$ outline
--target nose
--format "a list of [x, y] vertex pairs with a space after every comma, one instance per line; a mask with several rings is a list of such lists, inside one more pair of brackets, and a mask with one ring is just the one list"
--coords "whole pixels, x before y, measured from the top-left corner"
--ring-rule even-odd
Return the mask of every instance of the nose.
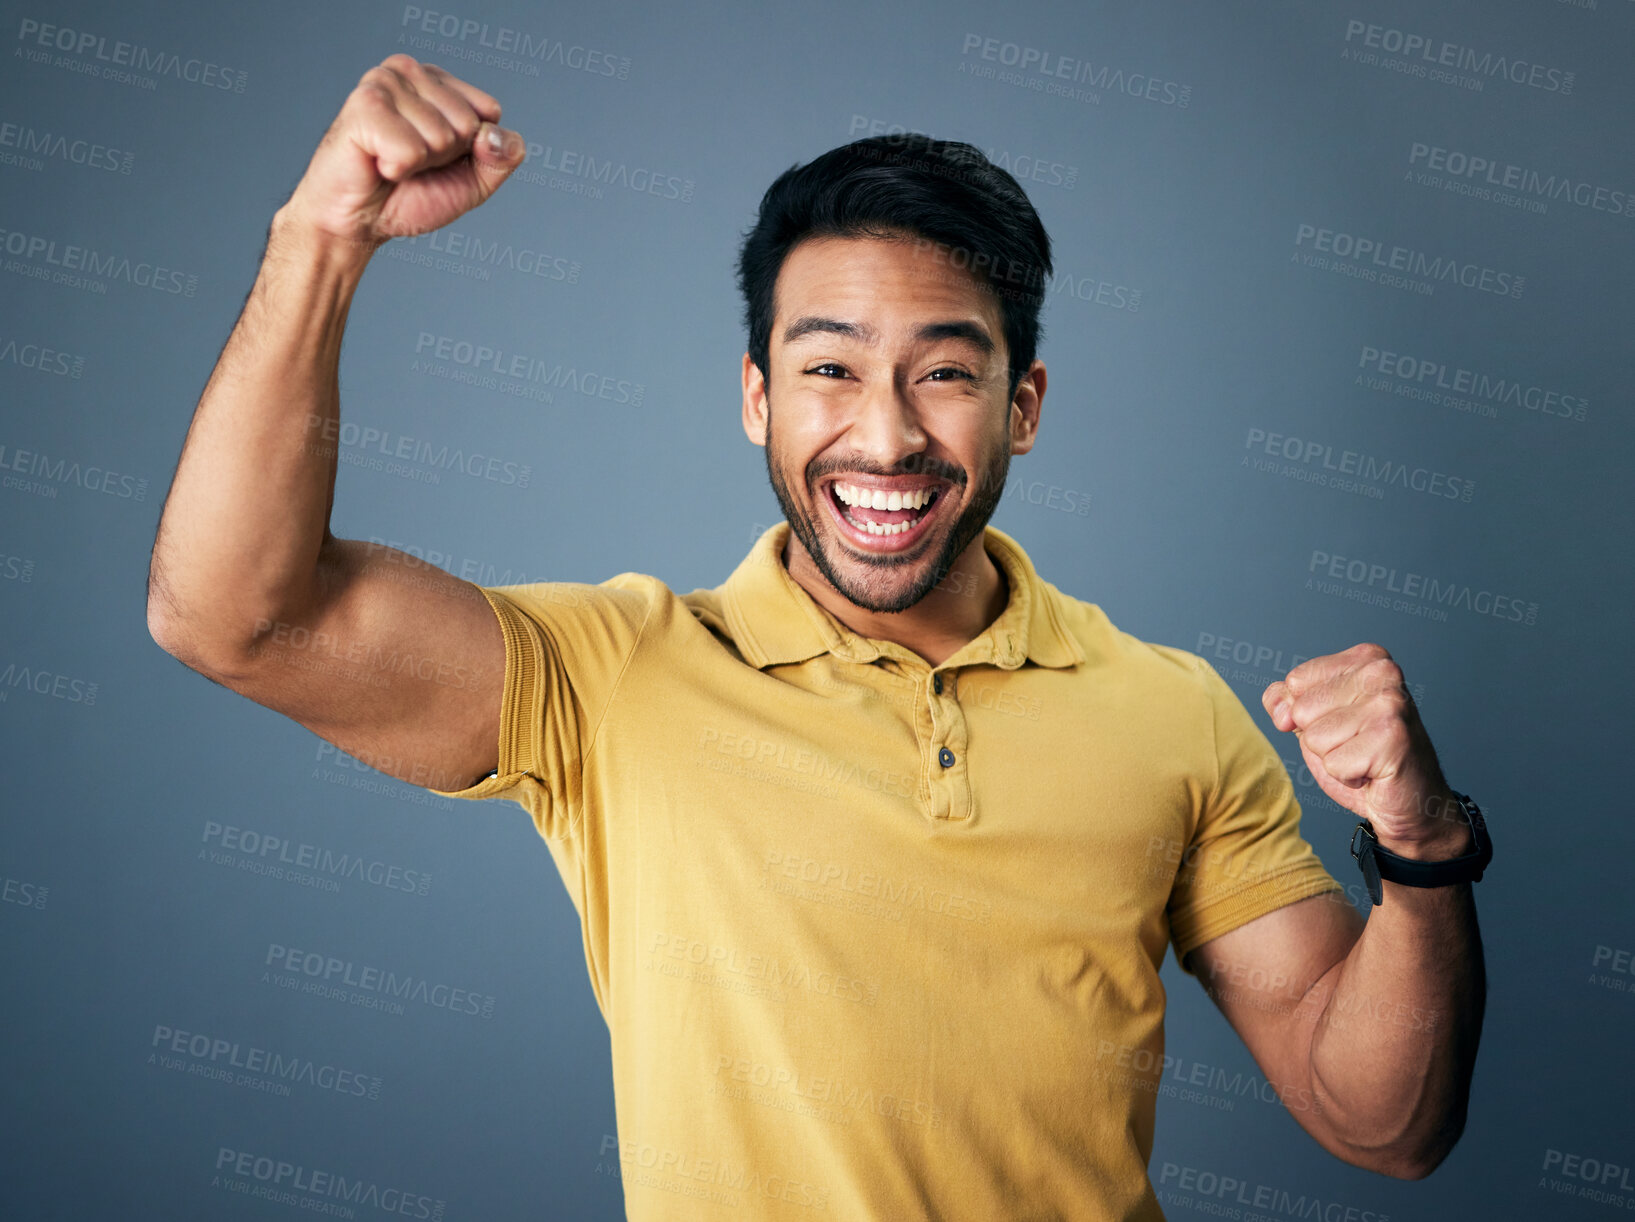
[[923, 452], [927, 447], [929, 439], [922, 425], [918, 411], [901, 379], [877, 382], [868, 393], [858, 396], [856, 413], [848, 431], [848, 440], [853, 448], [885, 469], [891, 469], [908, 457]]

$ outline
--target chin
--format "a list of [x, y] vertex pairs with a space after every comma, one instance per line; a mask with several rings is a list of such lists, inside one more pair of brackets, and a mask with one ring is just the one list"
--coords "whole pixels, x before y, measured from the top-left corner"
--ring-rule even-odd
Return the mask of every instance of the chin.
[[883, 553], [856, 549], [828, 532], [822, 532], [814, 562], [831, 585], [851, 602], [863, 609], [878, 613], [894, 613], [906, 611], [927, 596], [945, 576], [953, 556], [941, 563], [947, 542], [947, 537], [927, 536], [911, 551], [895, 550]]

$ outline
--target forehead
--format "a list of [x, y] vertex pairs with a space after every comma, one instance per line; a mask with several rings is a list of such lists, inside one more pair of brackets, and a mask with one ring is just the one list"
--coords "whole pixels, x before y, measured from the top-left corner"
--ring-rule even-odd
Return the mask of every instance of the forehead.
[[950, 248], [913, 234], [897, 238], [824, 236], [801, 240], [786, 256], [775, 283], [773, 339], [776, 343], [782, 325], [794, 316], [814, 314], [873, 324], [881, 331], [907, 327], [931, 317], [975, 317], [986, 321], [997, 342], [1001, 333], [1002, 315], [997, 298], [988, 283], [969, 271]]

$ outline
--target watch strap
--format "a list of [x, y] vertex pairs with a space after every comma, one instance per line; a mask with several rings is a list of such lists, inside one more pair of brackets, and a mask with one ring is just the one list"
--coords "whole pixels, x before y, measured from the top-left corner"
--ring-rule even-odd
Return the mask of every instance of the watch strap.
[[1425, 888], [1479, 881], [1491, 859], [1492, 849], [1482, 814], [1477, 804], [1466, 795], [1453, 792], [1472, 831], [1473, 846], [1470, 852], [1459, 857], [1440, 861], [1424, 861], [1403, 857], [1379, 846], [1371, 824], [1365, 819], [1354, 828], [1350, 849], [1352, 856], [1357, 860], [1373, 905], [1379, 905], [1383, 899], [1382, 880], [1412, 886]]

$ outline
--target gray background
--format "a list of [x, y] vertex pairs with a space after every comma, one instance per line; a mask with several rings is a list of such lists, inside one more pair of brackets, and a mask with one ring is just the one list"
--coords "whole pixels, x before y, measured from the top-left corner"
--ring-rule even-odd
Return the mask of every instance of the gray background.
[[[1498, 856], [1478, 894], [1490, 976], [1488, 1015], [1465, 1138], [1431, 1179], [1403, 1184], [1338, 1163], [1257, 1093], [1161, 1098], [1152, 1174], [1172, 1217], [1206, 1216], [1173, 1192], [1185, 1167], [1393, 1218], [1604, 1218], [1633, 1209], [1635, 1151], [1628, 1052], [1635, 1007], [1628, 803], [1630, 371], [1632, 3], [1165, 3], [624, 6], [477, 4], [440, 12], [603, 53], [616, 73], [478, 61], [480, 39], [421, 35], [394, 5], [6, 5], [0, 91], [0, 461], [0, 720], [6, 777], [0, 918], [7, 1053], [0, 1192], [11, 1218], [290, 1216], [295, 1207], [211, 1187], [222, 1147], [407, 1189], [464, 1218], [620, 1218], [607, 1036], [587, 985], [577, 921], [543, 844], [516, 806], [450, 804], [352, 764], [300, 727], [188, 672], [150, 642], [142, 611], [152, 534], [191, 411], [254, 276], [268, 221], [360, 73], [396, 49], [442, 64], [500, 97], [510, 124], [541, 146], [520, 178], [451, 231], [547, 254], [560, 280], [403, 243], [382, 252], [355, 301], [341, 373], [345, 421], [530, 467], [527, 487], [424, 465], [371, 470], [365, 445], [344, 446], [334, 530], [411, 547], [477, 581], [600, 580], [624, 570], [654, 573], [680, 592], [721, 581], [778, 511], [738, 419], [739, 306], [730, 273], [740, 233], [774, 174], [849, 139], [896, 125], [972, 141], [1022, 176], [1058, 250], [1042, 355], [1051, 372], [1039, 448], [1016, 464], [997, 524], [1021, 540], [1045, 576], [1137, 635], [1209, 656], [1297, 769], [1298, 749], [1263, 717], [1258, 692], [1300, 658], [1377, 640], [1404, 666], [1450, 780], [1488, 810]], [[422, 977], [493, 999], [489, 1018], [420, 1003], [396, 1015], [284, 991], [262, 979], [273, 943]], [[1523, 278], [1519, 297], [1434, 281], [1431, 294], [1304, 263], [1303, 224]], [[639, 406], [557, 385], [543, 402], [415, 364], [434, 337], [485, 345], [642, 387]], [[224, 1057], [171, 1051], [160, 1027], [359, 1072], [375, 1099], [297, 1083], [286, 1097], [204, 1075]], [[1396, 394], [1413, 380], [1366, 381], [1373, 348], [1582, 401], [1582, 420], [1490, 396], [1473, 407]], [[1617, 193], [1621, 212], [1523, 190], [1504, 202], [1416, 180], [1418, 143]], [[227, 826], [431, 876], [423, 894], [344, 876], [316, 888], [255, 871], [267, 858], [222, 847]], [[1468, 502], [1377, 480], [1373, 492], [1314, 482], [1324, 462], [1267, 458], [1270, 433], [1474, 482]], [[1253, 1076], [1253, 1061], [1209, 1002], [1169, 961], [1168, 1051], [1189, 1066]], [[1541, 67], [1543, 87], [1465, 70], [1481, 88], [1359, 58], [1402, 34]], [[1354, 883], [1347, 817], [1299, 775], [1308, 835], [1336, 877]], [[164, 71], [106, 76], [117, 41], [225, 70], [226, 90]], [[1452, 585], [1456, 605], [1369, 599], [1371, 565]], [[1089, 64], [1079, 97], [1047, 92], [1025, 49]], [[599, 194], [548, 168], [565, 149], [624, 168]], [[99, 251], [104, 275], [54, 282], [72, 245]], [[39, 45], [45, 23], [69, 29], [73, 53]], [[149, 264], [179, 273], [165, 291], [136, 284]], [[1121, 89], [1135, 73], [1156, 79], [1156, 100]], [[1337, 578], [1314, 553], [1366, 562]]]

